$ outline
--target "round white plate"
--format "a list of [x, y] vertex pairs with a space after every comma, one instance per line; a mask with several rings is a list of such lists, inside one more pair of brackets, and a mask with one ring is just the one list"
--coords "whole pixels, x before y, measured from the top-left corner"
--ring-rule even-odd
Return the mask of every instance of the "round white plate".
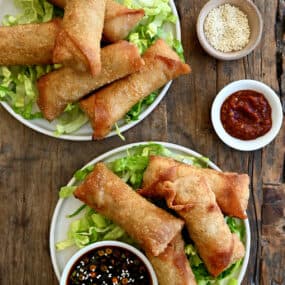
[[[66, 264], [71, 257], [79, 249], [75, 247], [72, 247], [62, 251], [56, 251], [55, 244], [66, 239], [69, 226], [72, 221], [78, 219], [80, 215], [73, 218], [66, 218], [81, 206], [82, 202], [72, 197], [65, 199], [59, 199], [53, 215], [50, 231], [50, 253], [53, 267], [59, 281], [61, 276], [61, 275]], [[108, 162], [127, 155], [127, 150], [135, 146], [149, 144], [149, 142], [141, 142], [127, 145], [114, 149], [96, 158], [82, 168], [95, 164], [100, 161]], [[245, 274], [249, 258], [250, 248], [250, 233], [249, 222], [246, 218], [244, 222], [246, 230], [245, 247], [246, 245], [246, 253], [240, 273], [237, 277], [240, 285]], [[190, 155], [196, 157], [201, 157], [200, 154], [184, 147], [170, 143], [160, 142], [151, 142], [154, 143], [160, 144], [167, 148], [175, 154], [182, 155]], [[213, 162], [209, 162], [209, 167], [216, 170], [221, 171]], [[71, 186], [75, 184], [75, 180], [73, 177], [67, 185]]]
[[[56, 120], [51, 123], [44, 119], [27, 120], [22, 117], [14, 112], [10, 105], [5, 102], [0, 102], [5, 109], [16, 119], [28, 127], [36, 131], [49, 136], [61, 139], [69, 140], [74, 141], [88, 141], [92, 140], [93, 131], [91, 126], [89, 122], [77, 131], [71, 134], [56, 136], [55, 134], [57, 122]], [[171, 85], [172, 82], [168, 82], [163, 88], [158, 96], [153, 103], [144, 110], [140, 115], [138, 120], [128, 123], [123, 122], [119, 122], [120, 132], [122, 133], [128, 130], [133, 127], [139, 123], [151, 113], [157, 106], [166, 94]], [[13, 4], [13, 1], [9, 0], [0, 0], [0, 26], [4, 16], [8, 14], [15, 15], [19, 13]], [[181, 41], [181, 30], [180, 23], [177, 11], [173, 0], [169, 0], [170, 5], [174, 15], [177, 17], [176, 25], [167, 25], [166, 29], [172, 31], [175, 38]], [[118, 134], [113, 130], [107, 137], [112, 137]]]

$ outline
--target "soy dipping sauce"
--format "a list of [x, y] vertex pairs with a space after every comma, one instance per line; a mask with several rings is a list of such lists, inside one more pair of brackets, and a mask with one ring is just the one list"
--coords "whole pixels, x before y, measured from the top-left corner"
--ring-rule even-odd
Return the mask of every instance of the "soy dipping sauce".
[[69, 273], [66, 285], [115, 285], [135, 284], [136, 285], [152, 285], [151, 276], [144, 262], [137, 256], [128, 250], [117, 246], [102, 246], [86, 253], [77, 260]]

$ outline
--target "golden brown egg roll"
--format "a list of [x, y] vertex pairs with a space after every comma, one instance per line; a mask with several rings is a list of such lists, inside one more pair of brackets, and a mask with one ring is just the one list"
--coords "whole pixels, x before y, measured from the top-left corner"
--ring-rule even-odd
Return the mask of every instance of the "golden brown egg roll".
[[106, 167], [104, 163], [99, 163], [95, 165], [93, 172], [89, 174], [85, 180], [76, 190], [74, 196], [95, 210], [108, 218], [120, 226], [148, 252], [156, 256], [162, 253], [171, 241], [181, 230], [184, 223], [179, 219], [171, 215], [165, 211], [159, 208], [142, 197], [133, 190], [116, 175]]
[[88, 93], [116, 80], [126, 76], [139, 70], [143, 66], [143, 61], [136, 46], [126, 41], [121, 41], [117, 43], [107, 46], [101, 50], [102, 64], [102, 70], [100, 74], [95, 77], [92, 77], [89, 72], [78, 72], [71, 68], [65, 67], [47, 74], [40, 78], [37, 83], [39, 94], [38, 101], [38, 105], [44, 116], [47, 120], [52, 121], [61, 114], [69, 103], [77, 102], [81, 98]]
[[162, 40], [158, 40], [155, 44], [148, 49], [143, 56], [146, 65], [139, 70], [139, 71], [127, 77], [115, 82], [108, 86], [102, 89], [80, 102], [80, 105], [83, 111], [88, 115], [94, 131], [93, 136], [94, 139], [103, 139], [111, 130], [114, 124], [123, 117], [131, 108], [134, 105], [144, 98], [164, 85], [169, 81], [183, 74], [188, 74], [190, 71], [190, 67], [182, 62], [174, 51]]
[[62, 29], [56, 39], [53, 57], [53, 61], [56, 63], [62, 63], [66, 66], [71, 66], [75, 69], [81, 71], [89, 71], [94, 77], [101, 72], [101, 64], [100, 47], [104, 23], [106, 0], [69, 0], [66, 5], [62, 25]]
[[[104, 40], [111, 42], [115, 42], [122, 39], [125, 39], [133, 28], [137, 25], [139, 21], [143, 18], [145, 13], [143, 9], [130, 9], [112, 0], [106, 0], [106, 6], [104, 26], [103, 32], [103, 36]], [[64, 8], [68, 0], [50, 0], [50, 2], [62, 8]]]
[[165, 198], [169, 208], [175, 210], [185, 221], [188, 232], [196, 247], [200, 256], [204, 262], [210, 274], [217, 276], [232, 264], [244, 256], [244, 247], [236, 234], [232, 234], [229, 228], [219, 207], [216, 202], [215, 196], [209, 187], [204, 176], [200, 175], [180, 177], [176, 174], [180, 167], [174, 167], [165, 176], [162, 181], [152, 185], [150, 188], [144, 189], [139, 193], [146, 197], [154, 197]]
[[146, 252], [146, 254], [150, 261], [154, 269], [158, 279], [159, 285], [196, 285], [195, 277], [190, 267], [189, 262], [185, 254], [184, 249], [184, 242], [180, 232], [168, 245], [163, 253], [156, 257], [151, 254]]
[[157, 181], [163, 179], [163, 173], [167, 173], [167, 171], [171, 171], [172, 167], [177, 166], [177, 177], [201, 175], [205, 177], [210, 188], [215, 194], [217, 202], [223, 213], [229, 216], [245, 219], [246, 217], [246, 209], [248, 204], [249, 194], [249, 176], [246, 174], [241, 174], [224, 172], [220, 172], [212, 169], [204, 168], [200, 168], [176, 161], [176, 160], [169, 158], [157, 156], [150, 157], [150, 162], [148, 168], [144, 175], [144, 188], [148, 188]]
[[0, 27], [0, 65], [10, 66], [11, 65], [21, 65], [52, 64], [52, 56], [55, 40], [56, 37], [60, 29], [61, 20], [54, 20], [46, 23], [21, 25], [9, 27]]
[[133, 28], [138, 24], [140, 20], [144, 17], [145, 13], [143, 9], [130, 9], [116, 2], [111, 0], [106, 0], [106, 11], [104, 27], [103, 32], [103, 39], [110, 42], [115, 42], [121, 39], [125, 39]]

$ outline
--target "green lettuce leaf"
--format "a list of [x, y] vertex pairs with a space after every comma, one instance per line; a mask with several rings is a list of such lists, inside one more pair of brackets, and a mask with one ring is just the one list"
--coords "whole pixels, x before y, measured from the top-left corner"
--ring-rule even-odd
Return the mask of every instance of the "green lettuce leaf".
[[[80, 248], [95, 242], [105, 240], [118, 240], [129, 243], [135, 245], [136, 244], [126, 233], [123, 229], [113, 223], [102, 215], [96, 212], [92, 209], [86, 206], [83, 211], [84, 211], [84, 215], [80, 218], [70, 223], [68, 232], [68, 236], [66, 240], [56, 243], [56, 250], [63, 250], [71, 246], [75, 245]], [[81, 205], [80, 209], [83, 207]]]
[[66, 109], [64, 113], [58, 118], [58, 123], [56, 127], [56, 130], [55, 135], [59, 136], [65, 134], [69, 134], [75, 132], [88, 122], [88, 118], [85, 113], [81, 110], [78, 104], [69, 104]]

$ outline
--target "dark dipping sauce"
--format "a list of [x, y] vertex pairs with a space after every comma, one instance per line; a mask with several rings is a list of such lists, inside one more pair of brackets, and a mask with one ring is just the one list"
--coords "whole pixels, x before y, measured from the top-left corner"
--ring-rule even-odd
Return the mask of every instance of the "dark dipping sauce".
[[152, 285], [150, 274], [146, 266], [141, 259], [131, 252], [123, 248], [115, 246], [105, 246], [93, 250], [80, 257], [70, 271], [66, 285], [75, 285], [79, 284], [92, 285], [123, 285], [127, 284], [146, 285]]
[[271, 107], [268, 102], [264, 95], [255, 91], [251, 90], [243, 90], [232, 94], [227, 99], [223, 104], [221, 110], [221, 119], [223, 126], [227, 132], [232, 136], [242, 140], [250, 140], [255, 139], [264, 135], [270, 130], [272, 126]]

